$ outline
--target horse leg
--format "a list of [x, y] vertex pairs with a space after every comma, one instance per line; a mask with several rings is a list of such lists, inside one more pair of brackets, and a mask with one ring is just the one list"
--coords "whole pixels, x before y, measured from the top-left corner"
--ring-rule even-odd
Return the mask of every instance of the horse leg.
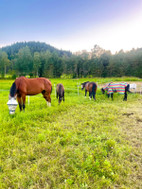
[[92, 96], [92, 92], [89, 91], [89, 97], [91, 101]]
[[22, 95], [23, 105], [23, 109], [25, 112], [25, 105], [26, 99], [26, 95]]
[[59, 93], [59, 98], [58, 103], [60, 104], [62, 100], [62, 97]]
[[63, 101], [65, 101], [64, 96], [64, 91], [63, 94]]
[[50, 93], [49, 93], [45, 91], [43, 94], [42, 92], [43, 96], [47, 102], [47, 106], [51, 106], [51, 100]]
[[17, 95], [17, 99], [19, 106], [21, 112], [22, 110], [22, 100], [20, 95]]
[[57, 100], [59, 95], [58, 93], [58, 91], [56, 96]]
[[111, 97], [113, 101], [113, 93], [111, 93]]
[[85, 88], [85, 98], [87, 94], [87, 90]]
[[125, 90], [124, 97], [123, 101], [127, 101], [127, 91], [129, 90], [129, 86], [128, 84], [126, 88], [125, 86]]
[[95, 97], [95, 91], [93, 94], [93, 99], [96, 100]]
[[123, 101], [127, 101], [127, 92], [125, 92], [124, 95], [124, 97]]

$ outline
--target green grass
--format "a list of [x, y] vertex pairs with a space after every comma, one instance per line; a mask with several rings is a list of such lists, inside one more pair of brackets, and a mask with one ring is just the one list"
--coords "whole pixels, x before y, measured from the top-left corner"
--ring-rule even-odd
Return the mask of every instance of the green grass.
[[[102, 95], [99, 88], [96, 96], [96, 102], [90, 100], [84, 97], [84, 91], [79, 90], [79, 96], [77, 85], [82, 82], [87, 80], [91, 81], [91, 79], [80, 79], [76, 80], [64, 79], [50, 79], [53, 85], [52, 100], [52, 107], [47, 107], [46, 102], [41, 95], [30, 97], [30, 105], [26, 104], [26, 111], [20, 113], [18, 106], [15, 115], [9, 115], [8, 108], [6, 104], [8, 100], [8, 91], [13, 81], [0, 80], [0, 89], [4, 89], [0, 93], [0, 149], [0, 188], [53, 188], [87, 189], [114, 188], [131, 188], [128, 176], [131, 170], [131, 166], [128, 157], [131, 152], [132, 148], [125, 139], [124, 135], [120, 127], [122, 117], [123, 109], [128, 107], [136, 102], [138, 98], [142, 99], [139, 94], [129, 94], [127, 103], [122, 101], [123, 96], [114, 93], [114, 102]], [[55, 96], [55, 86], [58, 83], [62, 83], [65, 87], [65, 101], [59, 105]], [[100, 84], [110, 81], [110, 78], [103, 79], [97, 78], [92, 79]], [[113, 80], [122, 80], [122, 78], [112, 79]]]

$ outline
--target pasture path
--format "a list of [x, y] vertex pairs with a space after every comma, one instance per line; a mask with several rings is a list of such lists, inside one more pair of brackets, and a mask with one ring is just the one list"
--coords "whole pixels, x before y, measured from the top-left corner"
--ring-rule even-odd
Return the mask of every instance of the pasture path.
[[142, 189], [142, 101], [141, 99], [137, 99], [139, 100], [134, 104], [134, 103], [129, 105], [129, 107], [126, 107], [122, 110], [124, 110], [123, 114], [122, 112], [123, 120], [120, 127], [123, 133], [124, 133], [124, 137], [128, 142], [128, 143], [132, 148], [129, 158], [131, 173], [128, 177], [129, 177], [129, 180], [131, 188], [133, 188]]

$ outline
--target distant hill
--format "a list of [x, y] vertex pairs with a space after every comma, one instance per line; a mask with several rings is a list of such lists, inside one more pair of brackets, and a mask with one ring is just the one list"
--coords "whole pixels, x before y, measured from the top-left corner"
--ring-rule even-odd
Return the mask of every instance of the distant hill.
[[60, 50], [54, 47], [42, 42], [36, 42], [33, 41], [29, 42], [18, 42], [9, 46], [3, 47], [1, 48], [3, 52], [4, 50], [8, 55], [8, 57], [10, 60], [15, 57], [15, 56], [21, 48], [23, 48], [27, 46], [29, 47], [32, 54], [34, 54], [34, 52], [44, 52], [48, 50], [49, 51], [52, 53], [56, 52], [56, 54], [57, 52], [59, 56], [68, 55], [66, 56], [71, 56], [72, 53], [69, 51]]

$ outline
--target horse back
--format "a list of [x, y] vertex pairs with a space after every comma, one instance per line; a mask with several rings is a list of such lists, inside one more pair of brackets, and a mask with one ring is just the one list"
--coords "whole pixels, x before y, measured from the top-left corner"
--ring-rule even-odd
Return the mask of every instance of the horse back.
[[92, 82], [88, 83], [88, 91], [92, 92], [90, 91], [92, 91], [96, 92], [97, 88], [97, 84], [95, 82]]
[[51, 92], [52, 88], [51, 82], [48, 79], [44, 78], [34, 78], [30, 79], [25, 77], [22, 77], [18, 78], [15, 80], [17, 88], [17, 89], [19, 92], [20, 93], [24, 93], [26, 95], [35, 95], [41, 93], [43, 91]]
[[113, 92], [118, 92], [120, 94], [124, 94], [126, 90], [126, 88], [128, 84], [124, 82], [120, 82], [122, 83], [111, 83], [108, 87], [108, 94], [115, 93]]
[[61, 96], [65, 95], [64, 94], [64, 86], [60, 83], [58, 84], [57, 84], [56, 88], [56, 92]]
[[91, 82], [87, 82], [85, 85], [85, 90], [89, 91], [89, 83]]

